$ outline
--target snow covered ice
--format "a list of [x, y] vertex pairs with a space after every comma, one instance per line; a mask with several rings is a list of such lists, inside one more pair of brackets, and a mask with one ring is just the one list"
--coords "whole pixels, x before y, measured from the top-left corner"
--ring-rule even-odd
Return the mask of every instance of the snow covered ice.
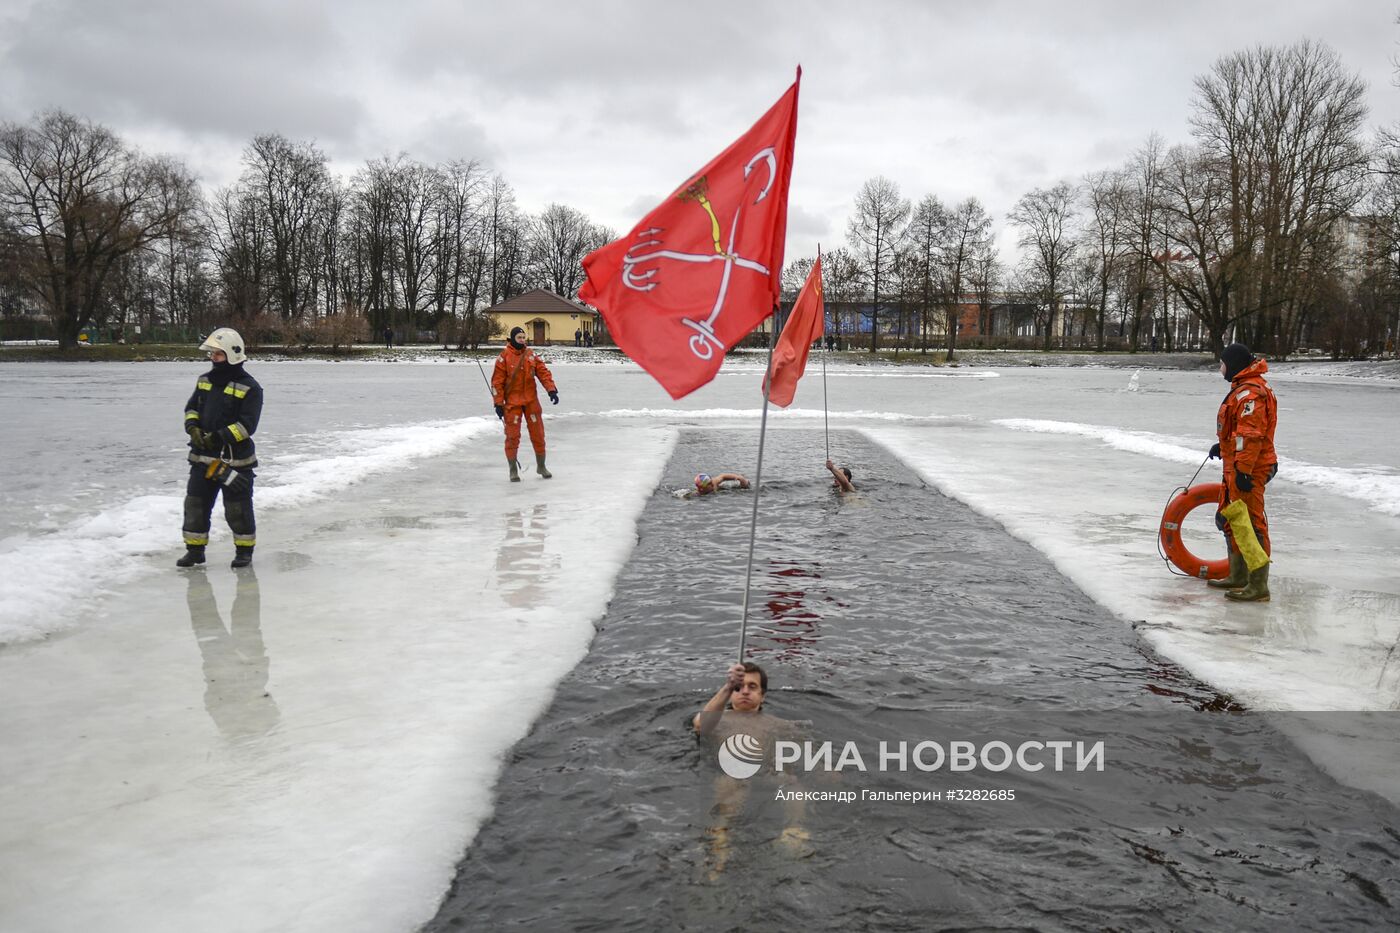
[[[680, 429], [692, 425], [758, 426], [758, 367], [731, 364], [712, 385], [675, 404], [635, 366], [554, 365], [563, 404], [545, 407], [553, 480], [535, 477], [525, 443], [525, 482], [506, 483], [499, 428], [473, 365], [265, 363], [249, 362], [268, 394], [259, 440], [259, 546], [253, 575], [228, 570], [233, 545], [217, 509], [207, 568], [176, 572], [184, 473], [179, 411], [200, 363], [0, 367], [0, 483], [0, 744], [0, 928], [21, 930], [408, 930], [432, 916], [459, 857], [487, 815], [501, 759], [548, 704], [554, 686], [584, 654]], [[1400, 382], [1371, 376], [1338, 380], [1284, 365], [1269, 375], [1279, 397], [1280, 475], [1268, 492], [1276, 560], [1271, 604], [1237, 606], [1162, 567], [1153, 540], [1165, 499], [1205, 458], [1223, 385], [1216, 374], [1094, 369], [910, 370], [848, 366], [829, 373], [832, 428], [859, 429], [926, 479], [1044, 552], [1081, 590], [1138, 629], [1152, 647], [1253, 708], [1291, 710], [1396, 709], [1400, 696], [1400, 439], [1374, 426], [1393, 423]], [[791, 410], [770, 412], [770, 429], [822, 423], [821, 378], [810, 371]], [[1204, 509], [1192, 516], [1197, 553], [1220, 552]], [[1347, 778], [1389, 792], [1383, 759]], [[700, 465], [750, 472], [751, 463]], [[1197, 482], [1219, 479], [1212, 461]]]

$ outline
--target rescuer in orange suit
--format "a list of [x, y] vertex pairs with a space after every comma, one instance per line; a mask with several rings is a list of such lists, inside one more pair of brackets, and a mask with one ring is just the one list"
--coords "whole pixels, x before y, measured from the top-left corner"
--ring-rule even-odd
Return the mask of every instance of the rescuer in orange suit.
[[505, 452], [512, 482], [520, 481], [519, 464], [516, 458], [520, 441], [521, 419], [525, 420], [536, 457], [538, 474], [546, 480], [552, 476], [546, 467], [546, 449], [541, 407], [535, 385], [536, 377], [544, 387], [552, 403], [558, 405], [559, 395], [549, 369], [527, 346], [524, 329], [517, 326], [511, 330], [508, 343], [496, 360], [492, 380], [493, 399], [497, 416], [505, 422]]
[[[1277, 406], [1274, 394], [1263, 377], [1269, 368], [1264, 360], [1256, 360], [1247, 346], [1233, 342], [1222, 351], [1220, 373], [1232, 385], [1220, 406], [1217, 418], [1218, 441], [1211, 449], [1210, 456], [1224, 459], [1220, 510], [1236, 499], [1244, 501], [1251, 525], [1264, 552], [1271, 553], [1268, 524], [1264, 506], [1264, 488], [1277, 472], [1278, 460], [1273, 444], [1277, 420]], [[1227, 598], [1242, 601], [1269, 601], [1268, 563], [1251, 572], [1234, 540], [1232, 530], [1218, 511], [1216, 521], [1228, 540], [1230, 574], [1226, 579], [1208, 581], [1210, 586], [1225, 589]]]

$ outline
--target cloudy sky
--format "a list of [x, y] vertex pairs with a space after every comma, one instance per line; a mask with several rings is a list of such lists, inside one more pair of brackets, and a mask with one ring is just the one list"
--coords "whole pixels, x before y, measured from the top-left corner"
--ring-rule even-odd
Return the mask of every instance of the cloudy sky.
[[211, 189], [237, 177], [241, 150], [262, 131], [315, 141], [346, 177], [367, 159], [402, 151], [426, 162], [475, 157], [507, 177], [527, 211], [563, 202], [622, 232], [744, 130], [788, 87], [799, 62], [803, 77], [789, 232], [788, 260], [841, 243], [854, 194], [865, 179], [883, 173], [914, 200], [930, 192], [950, 202], [975, 194], [1003, 227], [1006, 210], [1029, 189], [1121, 163], [1155, 130], [1170, 142], [1186, 141], [1193, 79], [1223, 55], [1259, 44], [1282, 45], [1306, 38], [1327, 42], [1368, 84], [1373, 126], [1400, 120], [1400, 90], [1392, 84], [1400, 3], [1383, 0], [1090, 0], [1068, 3], [995, 0], [904, 2], [726, 2], [683, 4], [655, 0], [312, 2], [290, 0], [0, 0], [0, 120], [26, 120], [39, 110], [58, 106], [106, 124], [143, 148], [180, 155]]

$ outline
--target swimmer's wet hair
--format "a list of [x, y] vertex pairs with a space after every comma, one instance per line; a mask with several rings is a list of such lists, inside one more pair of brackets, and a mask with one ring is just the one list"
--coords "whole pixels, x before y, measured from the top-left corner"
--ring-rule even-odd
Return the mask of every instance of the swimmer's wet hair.
[[768, 692], [768, 676], [765, 670], [759, 664], [752, 662], [743, 662], [743, 667], [746, 673], [756, 673], [760, 675], [760, 685], [765, 694]]
[[847, 467], [842, 467], [841, 471], [845, 476], [848, 480], [848, 481], [852, 479], [852, 471]]

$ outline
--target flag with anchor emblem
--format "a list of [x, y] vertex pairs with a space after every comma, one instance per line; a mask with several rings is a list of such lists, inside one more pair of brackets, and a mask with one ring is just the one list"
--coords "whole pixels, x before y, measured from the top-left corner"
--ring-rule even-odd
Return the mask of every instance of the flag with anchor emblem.
[[779, 298], [801, 71], [792, 86], [752, 128], [690, 178], [623, 237], [595, 251], [582, 261], [586, 277], [578, 298], [600, 310], [617, 345], [678, 399], [713, 379], [727, 352], [773, 311]]

